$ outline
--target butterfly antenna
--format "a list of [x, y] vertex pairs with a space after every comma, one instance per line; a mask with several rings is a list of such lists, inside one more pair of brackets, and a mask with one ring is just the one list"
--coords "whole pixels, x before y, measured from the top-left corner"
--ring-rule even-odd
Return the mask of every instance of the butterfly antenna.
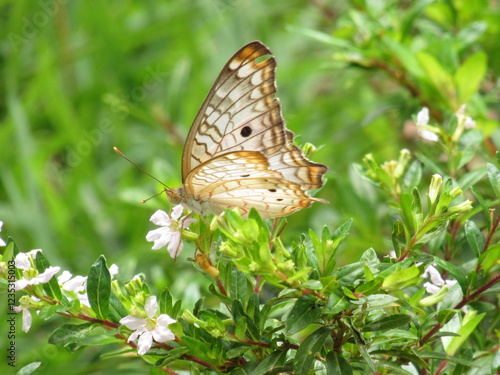
[[[165, 190], [171, 190], [169, 187], [157, 178], [132, 161], [121, 152], [117, 147], [113, 147], [113, 150], [119, 155], [137, 168], [144, 173], [165, 187]], [[141, 203], [143, 203], [150, 199], [159, 195], [163, 193], [163, 191], [159, 193], [147, 199], [148, 200], [141, 201]]]
[[150, 197], [144, 200], [141, 200], [140, 203], [143, 204], [150, 200], [151, 199], [156, 197], [162, 194], [163, 194], [164, 191], [166, 191], [166, 189], [164, 189], [164, 190]]

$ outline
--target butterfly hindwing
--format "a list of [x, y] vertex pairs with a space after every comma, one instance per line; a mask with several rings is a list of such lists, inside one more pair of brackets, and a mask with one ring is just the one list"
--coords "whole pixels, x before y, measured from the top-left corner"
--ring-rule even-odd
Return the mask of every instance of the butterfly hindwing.
[[247, 214], [251, 207], [255, 207], [263, 218], [287, 215], [304, 207], [308, 207], [315, 201], [322, 201], [310, 197], [300, 184], [284, 179], [281, 173], [270, 169], [267, 160], [261, 152], [253, 151], [239, 151], [225, 154], [214, 158], [200, 165], [186, 179], [192, 188], [192, 194], [198, 202], [206, 202], [202, 209], [206, 213], [219, 213], [225, 208], [231, 208], [238, 207], [243, 215]]

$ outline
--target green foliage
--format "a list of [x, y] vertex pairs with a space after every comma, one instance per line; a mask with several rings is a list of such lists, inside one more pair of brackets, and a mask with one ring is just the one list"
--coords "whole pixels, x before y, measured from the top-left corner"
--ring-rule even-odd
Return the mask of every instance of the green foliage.
[[[498, 145], [498, 74], [500, 66], [498, 7], [493, 1], [349, 1], [329, 2], [218, 0], [211, 2], [158, 1], [110, 3], [43, 1], [32, 4], [9, 0], [2, 2], [2, 103], [0, 195], [0, 220], [4, 220], [3, 239], [9, 235], [0, 266], [4, 294], [18, 306], [16, 367], [1, 367], [0, 372], [24, 374], [74, 372], [105, 374], [117, 369], [130, 374], [161, 371], [173, 373], [416, 374], [484, 374], [497, 372], [498, 319], [499, 225], [500, 179]], [[279, 63], [277, 83], [288, 127], [298, 135], [297, 143], [311, 142], [320, 146], [312, 159], [330, 166], [327, 185], [317, 194], [333, 203], [310, 208], [273, 224], [262, 220], [255, 211], [245, 220], [232, 210], [217, 218], [201, 218], [182, 233], [186, 246], [176, 263], [144, 242], [152, 212], [165, 203], [164, 196], [141, 205], [137, 202], [163, 189], [111, 152], [114, 145], [169, 186], [180, 186], [180, 162], [184, 136], [216, 75], [229, 56], [244, 44], [257, 38], [272, 48]], [[142, 346], [123, 319], [130, 316], [141, 320], [144, 328], [164, 327], [175, 339], [160, 335], [140, 361], [132, 358]], [[15, 269], [16, 280], [36, 280], [14, 295], [7, 262], [33, 248], [44, 248], [34, 256], [26, 256], [30, 266]], [[88, 277], [76, 290], [52, 275], [51, 263]], [[20, 331], [24, 314], [34, 319], [29, 333]], [[121, 267], [114, 277], [104, 259]], [[0, 337], [7, 338], [9, 326], [0, 322]]]

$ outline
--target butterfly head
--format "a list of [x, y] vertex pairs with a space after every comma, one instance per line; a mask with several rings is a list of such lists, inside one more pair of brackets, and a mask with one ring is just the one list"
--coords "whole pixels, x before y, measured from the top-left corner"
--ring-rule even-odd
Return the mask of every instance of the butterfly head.
[[172, 205], [176, 205], [180, 204], [183, 201], [184, 189], [181, 187], [173, 189], [167, 188], [165, 188], [165, 191], [169, 200]]

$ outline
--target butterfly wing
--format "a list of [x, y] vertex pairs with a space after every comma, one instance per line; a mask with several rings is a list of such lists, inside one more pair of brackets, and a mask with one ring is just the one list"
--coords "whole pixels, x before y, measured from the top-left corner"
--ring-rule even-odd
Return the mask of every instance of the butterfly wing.
[[205, 214], [219, 214], [226, 208], [239, 208], [242, 215], [246, 216], [253, 206], [259, 213], [263, 219], [288, 215], [298, 210], [309, 206], [315, 201], [326, 202], [322, 200], [310, 197], [300, 184], [285, 179], [280, 172], [271, 169], [266, 157], [259, 151], [237, 151], [224, 154], [211, 159], [195, 168], [186, 178], [186, 183], [191, 187], [191, 191], [186, 193], [183, 204], [188, 208], [198, 213]]
[[196, 167], [220, 155], [230, 152], [246, 150], [251, 151], [259, 151], [268, 158], [270, 169], [277, 170], [288, 180], [303, 185], [306, 190], [322, 187], [322, 176], [327, 170], [327, 166], [309, 161], [298, 147], [291, 144], [294, 134], [286, 128], [281, 112], [280, 102], [275, 96], [276, 91], [275, 78], [276, 61], [273, 56], [259, 62], [256, 60], [272, 53], [262, 42], [254, 41], [241, 48], [228, 62], [220, 73], [197, 115], [187, 138], [183, 154], [182, 165], [183, 184], [186, 190], [190, 189], [187, 177]]

